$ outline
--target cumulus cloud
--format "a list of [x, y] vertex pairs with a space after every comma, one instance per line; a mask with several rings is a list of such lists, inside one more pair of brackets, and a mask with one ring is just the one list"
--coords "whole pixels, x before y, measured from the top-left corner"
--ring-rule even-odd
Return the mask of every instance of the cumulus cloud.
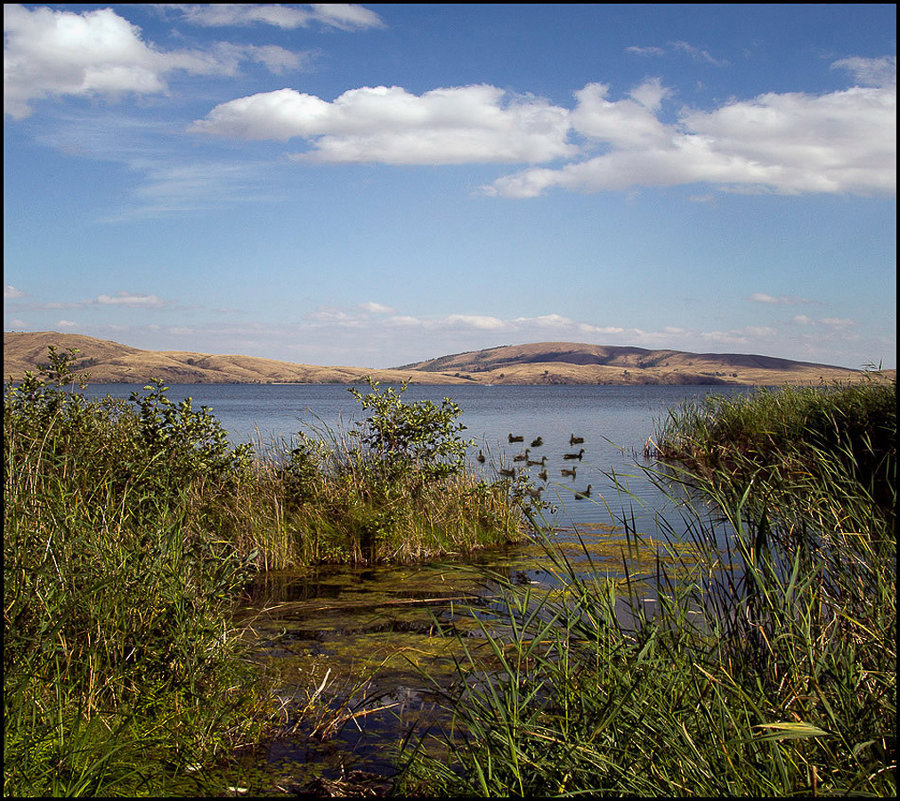
[[178, 4], [166, 8], [181, 13], [189, 23], [209, 27], [250, 25], [260, 23], [287, 29], [306, 27], [314, 23], [345, 30], [385, 27], [378, 14], [360, 5], [352, 4], [309, 4], [305, 5], [265, 4]]
[[63, 95], [117, 97], [127, 93], [153, 94], [166, 92], [166, 75], [177, 70], [200, 75], [234, 75], [241, 60], [257, 61], [276, 72], [301, 66], [305, 57], [276, 46], [256, 46], [216, 43], [206, 50], [183, 50], [163, 51], [144, 41], [140, 29], [108, 7], [79, 13], [42, 7], [30, 9], [19, 5], [4, 5], [4, 112], [17, 120], [32, 114], [31, 102], [43, 98]]
[[[576, 94], [577, 103], [570, 118], [575, 129], [598, 145], [610, 148], [602, 155], [558, 168], [536, 167], [499, 179], [484, 190], [489, 194], [516, 197], [534, 197], [553, 187], [589, 192], [621, 190], [637, 186], [669, 186], [704, 182], [734, 191], [758, 191], [785, 194], [818, 193], [893, 194], [896, 183], [896, 92], [894, 87], [856, 87], [823, 95], [799, 93], [767, 93], [746, 101], [734, 100], [712, 111], [683, 109], [676, 123], [666, 124], [657, 117], [655, 107], [632, 97], [611, 101], [605, 84], [591, 84]], [[648, 86], [643, 97], [654, 98]], [[654, 95], [663, 98], [661, 85]]]
[[568, 142], [569, 112], [532, 95], [515, 96], [487, 84], [434, 89], [417, 96], [398, 86], [363, 87], [345, 92], [331, 102], [288, 88], [237, 99], [215, 107], [205, 118], [194, 122], [191, 132], [255, 140], [270, 139], [284, 141], [297, 137], [307, 139], [314, 149], [294, 158], [323, 162], [378, 162], [392, 164], [456, 164], [480, 162], [535, 163], [576, 155], [577, 148]]
[[13, 299], [23, 297], [25, 296], [25, 293], [11, 285], [4, 285], [4, 299]]
[[[818, 193], [890, 194], [895, 191], [896, 85], [860, 86], [821, 95], [801, 93], [767, 93], [748, 100], [734, 99], [714, 110], [681, 109], [676, 122], [662, 121], [663, 104], [673, 93], [657, 78], [648, 78], [622, 98], [612, 99], [610, 86], [596, 81], [575, 92], [574, 108], [566, 109], [530, 95], [513, 95], [489, 84], [442, 88], [415, 95], [398, 86], [363, 87], [346, 91], [331, 102], [290, 88], [243, 97], [218, 105], [191, 126], [191, 132], [250, 140], [305, 140], [309, 149], [290, 158], [312, 162], [409, 164], [524, 163], [535, 166], [500, 178], [483, 189], [489, 195], [532, 198], [554, 187], [583, 192], [618, 191], [644, 187], [706, 183], [726, 191], [767, 192], [785, 194]], [[883, 74], [883, 60], [852, 60], [855, 73]], [[568, 160], [561, 166], [545, 166], [558, 158]], [[575, 160], [601, 148], [602, 155]]]

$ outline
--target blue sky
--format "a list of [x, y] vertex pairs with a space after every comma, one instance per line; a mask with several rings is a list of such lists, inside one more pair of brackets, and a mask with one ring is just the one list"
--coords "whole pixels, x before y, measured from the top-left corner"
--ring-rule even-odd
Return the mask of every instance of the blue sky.
[[109, 339], [140, 348], [242, 354], [313, 364], [383, 367], [503, 344], [566, 341], [712, 352], [754, 353], [854, 367], [875, 363], [896, 367], [896, 9], [895, 5], [87, 5], [4, 5], [4, 330], [61, 331]]

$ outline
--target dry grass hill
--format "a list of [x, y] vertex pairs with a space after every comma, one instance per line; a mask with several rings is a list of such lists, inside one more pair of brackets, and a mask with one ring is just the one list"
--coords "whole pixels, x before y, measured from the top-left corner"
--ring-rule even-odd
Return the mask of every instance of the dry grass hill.
[[452, 355], [389, 369], [315, 366], [237, 355], [214, 355], [185, 351], [149, 351], [81, 335], [46, 332], [4, 334], [3, 379], [18, 380], [47, 361], [48, 345], [55, 345], [58, 350], [80, 349], [74, 364], [77, 373], [86, 373], [93, 383], [143, 383], [157, 377], [167, 383], [360, 383], [367, 374], [380, 381], [398, 383], [402, 380], [425, 384], [497, 383], [508, 384], [721, 384], [766, 385], [799, 384], [853, 380], [864, 373], [839, 367], [752, 355], [699, 353], [555, 342], [500, 347]]

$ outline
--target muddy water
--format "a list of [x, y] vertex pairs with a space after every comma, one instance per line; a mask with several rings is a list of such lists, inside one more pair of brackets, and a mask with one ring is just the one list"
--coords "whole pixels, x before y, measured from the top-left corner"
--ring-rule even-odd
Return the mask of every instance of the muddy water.
[[[439, 703], [440, 690], [457, 679], [456, 660], [465, 658], [465, 648], [477, 659], [488, 654], [478, 612], [497, 600], [500, 586], [490, 577], [495, 574], [538, 591], [561, 584], [542, 544], [534, 541], [482, 554], [465, 562], [389, 568], [320, 567], [302, 572], [264, 574], [249, 590], [249, 601], [238, 613], [239, 622], [250, 624], [259, 659], [279, 675], [279, 702], [284, 705], [285, 733], [245, 759], [248, 767], [255, 766], [256, 794], [304, 790], [326, 794], [348, 780], [383, 792], [395, 770], [396, 746], [406, 733], [449, 723]], [[654, 574], [658, 549], [651, 540], [639, 548], [616, 526], [598, 524], [572, 529], [553, 531], [549, 538], [579, 572], [595, 571], [617, 579], [623, 577], [626, 558], [632, 577]], [[647, 603], [653, 603], [653, 588], [647, 584]]]

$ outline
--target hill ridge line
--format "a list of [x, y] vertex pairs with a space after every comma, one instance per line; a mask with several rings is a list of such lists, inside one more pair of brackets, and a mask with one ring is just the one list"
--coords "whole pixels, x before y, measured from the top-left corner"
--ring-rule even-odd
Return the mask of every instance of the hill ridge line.
[[212, 354], [183, 350], [151, 351], [83, 335], [48, 332], [4, 332], [4, 379], [21, 380], [26, 371], [36, 372], [47, 359], [47, 345], [55, 345], [58, 350], [80, 349], [72, 368], [95, 383], [144, 383], [156, 377], [167, 383], [318, 383], [359, 384], [368, 376], [385, 383], [454, 384], [714, 384], [767, 385], [819, 383], [856, 378], [869, 373], [842, 367], [753, 354], [692, 353], [685, 351], [567, 342], [545, 342], [505, 345], [441, 356], [391, 368], [310, 365], [252, 356]]

